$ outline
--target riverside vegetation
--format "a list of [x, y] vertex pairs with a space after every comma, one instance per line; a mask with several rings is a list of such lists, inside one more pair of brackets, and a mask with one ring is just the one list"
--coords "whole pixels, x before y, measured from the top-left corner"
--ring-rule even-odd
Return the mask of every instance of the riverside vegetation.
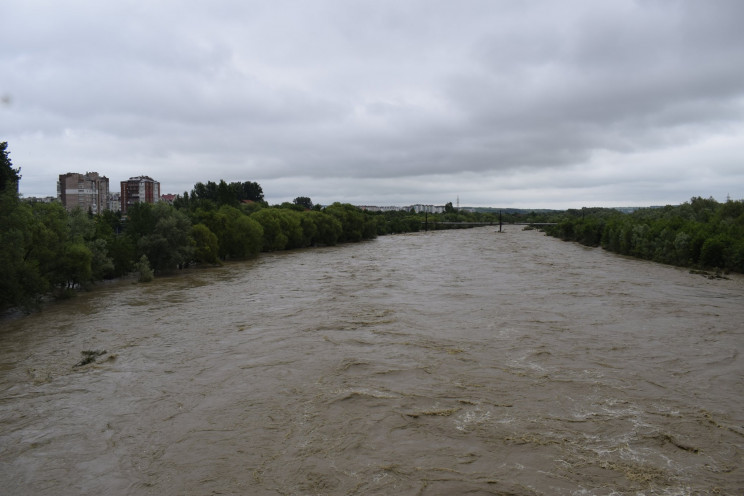
[[80, 288], [87, 288], [97, 281], [116, 278], [136, 273], [144, 283], [156, 276], [196, 264], [220, 264], [224, 261], [251, 258], [263, 252], [332, 245], [367, 240], [380, 235], [421, 230], [427, 222], [432, 229], [455, 227], [441, 222], [495, 222], [495, 215], [456, 211], [449, 203], [445, 213], [434, 215], [416, 214], [412, 212], [367, 212], [349, 204], [335, 203], [325, 207], [313, 204], [309, 197], [298, 197], [292, 202], [269, 206], [264, 200], [262, 186], [252, 181], [228, 183], [224, 181], [197, 183], [192, 191], [178, 196], [172, 205], [160, 202], [155, 204], [139, 203], [129, 207], [125, 218], [118, 212], [104, 211], [97, 215], [77, 209], [69, 212], [59, 203], [24, 202], [16, 192], [21, 170], [13, 168], [7, 149], [7, 143], [0, 144], [0, 299], [0, 311], [16, 308], [31, 309], [47, 296], [63, 297]]
[[588, 246], [598, 246], [616, 253], [666, 264], [688, 267], [699, 270], [714, 269], [721, 271], [744, 273], [744, 201], [729, 199], [722, 204], [711, 198], [695, 197], [681, 205], [638, 209], [631, 213], [624, 213], [609, 208], [589, 208], [578, 210], [569, 210], [553, 217], [555, 225], [543, 227], [547, 234], [569, 241], [575, 241]]
[[[195, 184], [194, 189], [176, 197], [174, 203], [136, 204], [129, 207], [125, 219], [117, 212], [105, 211], [98, 215], [78, 210], [67, 212], [60, 203], [30, 203], [21, 200], [17, 192], [20, 169], [14, 169], [8, 155], [7, 143], [1, 142], [0, 150], [0, 311], [16, 308], [31, 309], [45, 296], [64, 297], [79, 288], [88, 288], [95, 282], [136, 273], [144, 283], [155, 276], [196, 264], [220, 264], [224, 261], [251, 258], [265, 252], [363, 241], [382, 235], [432, 229], [464, 228], [469, 223], [499, 223], [499, 214], [495, 212], [470, 212], [456, 209], [449, 202], [441, 214], [418, 214], [411, 211], [369, 212], [349, 204], [337, 203], [323, 207], [316, 205], [307, 197], [298, 197], [292, 202], [269, 206], [264, 200], [262, 186], [252, 181], [228, 183], [224, 181]], [[639, 210], [629, 215], [610, 209], [591, 209], [530, 213], [509, 212], [500, 217], [503, 222], [558, 222], [544, 228], [548, 234], [625, 254], [669, 264], [717, 268], [744, 273], [744, 204], [739, 200], [720, 204], [711, 199], [693, 198], [691, 202], [675, 207]]]

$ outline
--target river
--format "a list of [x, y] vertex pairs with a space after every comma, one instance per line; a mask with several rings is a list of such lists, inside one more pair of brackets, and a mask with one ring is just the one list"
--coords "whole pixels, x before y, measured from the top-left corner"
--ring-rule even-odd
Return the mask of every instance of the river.
[[[46, 305], [40, 313], [0, 320], [0, 492], [7, 495], [199, 495], [222, 494], [293, 495], [434, 495], [459, 494], [562, 495], [665, 495], [742, 494], [744, 480], [744, 277], [712, 280], [682, 269], [626, 258], [509, 226], [503, 234], [486, 228], [389, 236], [363, 243], [261, 255], [258, 259], [209, 269], [192, 269], [142, 285], [129, 280], [104, 285], [70, 300]], [[93, 363], [79, 366], [83, 350], [100, 352]]]

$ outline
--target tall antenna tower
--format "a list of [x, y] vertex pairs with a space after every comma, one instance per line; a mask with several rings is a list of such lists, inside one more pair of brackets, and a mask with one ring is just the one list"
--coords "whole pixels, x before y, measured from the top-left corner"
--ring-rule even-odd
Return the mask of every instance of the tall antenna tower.
[[457, 199], [456, 201], [457, 205], [457, 209], [458, 211], [460, 207], [459, 196], [459, 195], [457, 195]]

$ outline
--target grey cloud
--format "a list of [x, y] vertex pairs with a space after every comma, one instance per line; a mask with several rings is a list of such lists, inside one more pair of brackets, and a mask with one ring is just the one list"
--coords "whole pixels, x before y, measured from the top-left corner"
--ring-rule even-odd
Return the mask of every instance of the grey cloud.
[[[649, 191], [683, 150], [712, 157], [710, 186], [718, 195], [732, 170], [726, 166], [744, 145], [731, 138], [744, 128], [744, 65], [739, 62], [744, 43], [738, 24], [744, 15], [742, 2], [630, 1], [591, 2], [445, 1], [379, 2], [240, 2], [226, 0], [184, 7], [178, 2], [72, 2], [67, 7], [12, 0], [0, 25], [0, 95], [11, 95], [13, 104], [0, 107], [0, 139], [9, 141], [14, 160], [28, 172], [29, 195], [51, 190], [60, 165], [71, 170], [80, 164], [98, 164], [119, 174], [153, 172], [168, 190], [181, 191], [202, 180], [263, 180], [279, 190], [306, 185], [326, 199], [336, 193], [362, 200], [433, 197], [456, 187], [486, 202], [500, 186], [537, 198], [561, 198], [551, 184], [590, 198], [638, 198], [638, 191]], [[616, 171], [645, 159], [633, 185]], [[687, 200], [692, 186], [669, 177], [668, 188]], [[728, 144], [715, 156], [703, 144], [721, 138]], [[546, 194], [534, 193], [538, 183]]]

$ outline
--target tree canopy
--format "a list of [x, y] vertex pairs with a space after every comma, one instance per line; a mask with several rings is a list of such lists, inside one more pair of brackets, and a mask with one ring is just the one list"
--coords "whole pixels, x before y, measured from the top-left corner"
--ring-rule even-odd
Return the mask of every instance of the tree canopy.
[[7, 142], [0, 142], [0, 192], [4, 191], [7, 189], [17, 190], [17, 186], [20, 179], [20, 169], [13, 169], [11, 160], [10, 160]]
[[294, 204], [305, 208], [309, 210], [313, 208], [313, 203], [309, 197], [299, 196], [301, 197], [296, 197], [293, 201]]
[[263, 190], [259, 184], [251, 181], [226, 183], [223, 179], [218, 183], [211, 181], [205, 183], [197, 182], [194, 186], [189, 199], [194, 202], [205, 201], [212, 201], [216, 206], [227, 205], [236, 206], [243, 201], [262, 202], [264, 198]]
[[547, 233], [565, 240], [576, 241], [589, 246], [601, 246], [610, 251], [667, 264], [691, 267], [716, 268], [744, 273], [744, 201], [729, 200], [721, 204], [710, 198], [693, 197], [690, 201], [677, 206], [640, 209], [628, 214], [612, 209], [593, 209], [569, 210], [559, 215], [557, 224], [545, 228]]

